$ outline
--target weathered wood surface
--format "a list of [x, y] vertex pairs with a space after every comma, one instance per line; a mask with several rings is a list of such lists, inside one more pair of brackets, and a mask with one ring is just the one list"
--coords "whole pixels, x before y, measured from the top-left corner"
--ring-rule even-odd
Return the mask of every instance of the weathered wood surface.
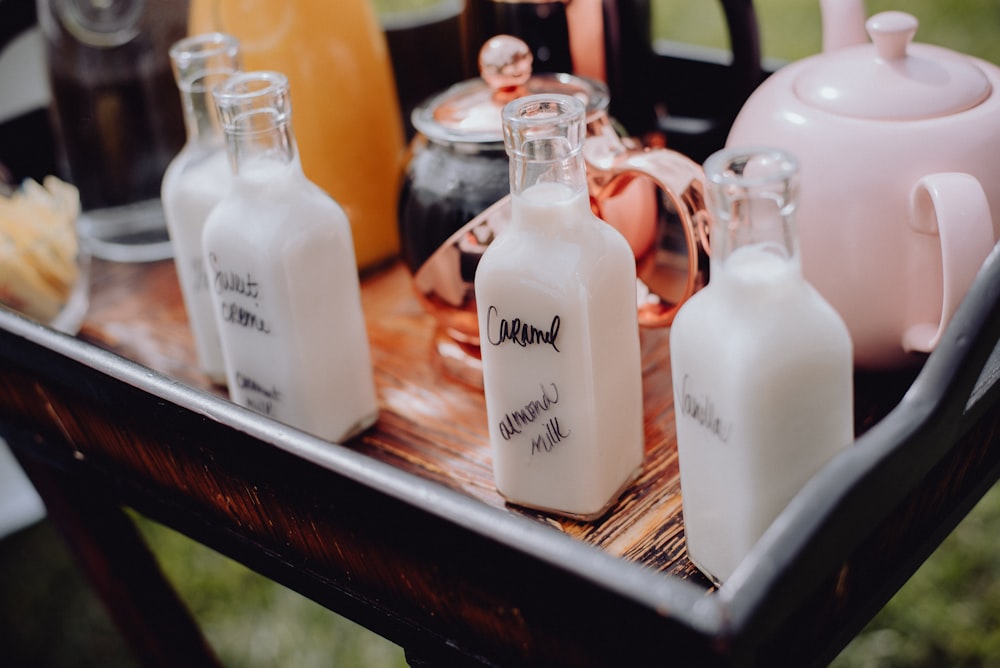
[[[381, 408], [380, 420], [372, 429], [347, 445], [359, 452], [454, 489], [490, 505], [526, 515], [571, 536], [596, 545], [610, 553], [710, 587], [685, 556], [667, 329], [642, 330], [646, 449], [644, 471], [603, 519], [593, 522], [581, 522], [507, 506], [493, 485], [483, 394], [447, 376], [432, 354], [435, 324], [414, 296], [408, 272], [398, 263], [365, 276], [362, 293]], [[128, 266], [97, 261], [94, 266], [92, 307], [80, 337], [195, 387], [224, 396], [225, 390], [212, 385], [197, 369], [192, 341], [172, 262]], [[893, 405], [912, 378], [911, 371], [858, 378], [858, 431], [871, 425]]]
[[[398, 263], [365, 276], [361, 293], [372, 350], [381, 414], [376, 426], [347, 445], [359, 452], [447, 486], [496, 507], [530, 516], [571, 536], [595, 544], [614, 554], [709, 586], [685, 556], [666, 329], [642, 330], [646, 445], [645, 469], [606, 516], [595, 522], [581, 522], [507, 506], [493, 485], [483, 393], [445, 374], [432, 353], [436, 325], [414, 296], [408, 272]], [[126, 265], [97, 261], [94, 266], [91, 310], [79, 337], [196, 387], [225, 397], [225, 389], [213, 386], [198, 370], [192, 341], [172, 262]]]

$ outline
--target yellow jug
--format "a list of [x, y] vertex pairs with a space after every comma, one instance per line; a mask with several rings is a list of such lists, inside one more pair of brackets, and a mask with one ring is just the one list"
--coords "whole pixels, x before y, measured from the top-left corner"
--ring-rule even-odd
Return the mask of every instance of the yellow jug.
[[398, 249], [397, 201], [404, 159], [404, 131], [386, 39], [370, 0], [191, 0], [189, 33], [220, 31], [235, 35], [240, 41], [246, 70], [277, 70], [288, 76], [294, 108], [294, 129], [305, 174], [342, 205], [350, 219], [359, 269], [369, 268], [396, 256]]

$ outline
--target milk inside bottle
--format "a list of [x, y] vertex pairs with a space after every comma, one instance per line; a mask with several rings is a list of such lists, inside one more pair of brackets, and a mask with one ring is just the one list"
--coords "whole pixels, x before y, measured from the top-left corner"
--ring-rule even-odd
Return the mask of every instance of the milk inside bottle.
[[212, 381], [220, 384], [225, 382], [225, 369], [206, 272], [202, 259], [202, 233], [207, 216], [227, 191], [231, 176], [224, 140], [211, 92], [212, 88], [240, 69], [239, 42], [233, 37], [218, 32], [187, 37], [171, 46], [170, 56], [174, 74], [180, 92], [187, 133], [186, 143], [167, 167], [161, 187], [161, 197], [183, 299], [194, 340], [200, 368]]
[[641, 470], [644, 448], [641, 362], [636, 308], [636, 273], [634, 257], [623, 235], [591, 213], [581, 147], [585, 136], [584, 105], [572, 96], [536, 95], [513, 101], [502, 110], [506, 147], [511, 159], [512, 218], [508, 226], [486, 250], [476, 270], [475, 288], [483, 364], [483, 376], [495, 480], [499, 492], [511, 503], [584, 519], [594, 519], [604, 514]]
[[328, 440], [341, 441], [372, 425], [377, 416], [376, 395], [350, 227], [342, 207], [304, 176], [291, 127], [291, 110], [287, 78], [277, 72], [256, 72], [234, 75], [214, 91], [235, 172], [231, 189], [210, 215], [203, 233], [203, 251], [225, 359], [230, 396], [235, 402]]
[[681, 307], [670, 331], [670, 351], [687, 554], [696, 566], [717, 583], [725, 581], [791, 499], [820, 468], [853, 441], [853, 349], [846, 326], [838, 314], [802, 276], [794, 219], [798, 167], [793, 157], [772, 149], [729, 149], [711, 156], [705, 164], [709, 201], [713, 215], [710, 283]]

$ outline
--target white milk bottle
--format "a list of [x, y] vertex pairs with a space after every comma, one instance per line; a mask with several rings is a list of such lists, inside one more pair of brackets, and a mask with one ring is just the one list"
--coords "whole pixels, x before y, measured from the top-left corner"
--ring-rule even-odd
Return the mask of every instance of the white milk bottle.
[[851, 340], [843, 320], [802, 276], [794, 218], [798, 168], [793, 157], [776, 150], [735, 148], [718, 152], [704, 163], [712, 214], [710, 282], [680, 309], [670, 331], [671, 364], [686, 544], [690, 560], [717, 584], [725, 581], [776, 517], [813, 474], [853, 440], [853, 369]]
[[291, 125], [291, 110], [287, 77], [277, 71], [235, 74], [213, 90], [234, 171], [231, 188], [209, 216], [203, 234], [204, 257], [223, 348], [231, 400], [327, 440], [342, 441], [373, 424], [377, 417], [377, 402], [350, 227], [343, 209], [303, 174]]
[[173, 71], [181, 96], [187, 134], [186, 143], [168, 166], [162, 182], [161, 196], [180, 286], [201, 370], [215, 383], [225, 383], [225, 369], [202, 252], [202, 233], [206, 217], [227, 191], [231, 175], [222, 132], [210, 89], [240, 69], [239, 43], [234, 37], [217, 32], [188, 37], [175, 43], [169, 50]]
[[635, 259], [623, 235], [591, 213], [582, 148], [585, 136], [584, 105], [576, 98], [560, 95], [533, 95], [507, 103], [502, 112], [506, 148], [510, 158], [512, 206], [510, 225], [489, 245], [478, 266], [475, 281], [486, 402], [495, 481], [499, 492], [511, 503], [588, 520], [600, 517], [641, 470], [644, 452], [642, 379], [636, 301]]

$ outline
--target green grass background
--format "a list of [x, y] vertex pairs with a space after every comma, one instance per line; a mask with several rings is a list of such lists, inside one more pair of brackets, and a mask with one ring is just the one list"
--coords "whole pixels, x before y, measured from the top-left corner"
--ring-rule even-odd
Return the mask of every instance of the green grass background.
[[[351, 622], [156, 523], [137, 516], [138, 523], [168, 574], [225, 664], [234, 668], [330, 666], [388, 668], [406, 665], [401, 649]], [[968, 667], [1000, 666], [1000, 546], [995, 538], [1000, 531], [1000, 488], [988, 494], [917, 573], [833, 663], [837, 668]], [[48, 522], [42, 522], [0, 541], [0, 666], [125, 667], [137, 665]], [[921, 19], [917, 40], [944, 45], [1000, 64], [1000, 2], [996, 0], [867, 0], [869, 14], [885, 9], [906, 9]], [[756, 0], [765, 56], [793, 60], [820, 51], [819, 0]], [[719, 4], [710, 0], [654, 0], [654, 35], [703, 45], [725, 47], [726, 41]], [[376, 0], [376, 5], [411, 4], [428, 0]], [[671, 652], [664, 647], [665, 666]]]
[[[1000, 63], [1000, 3], [995, 0], [863, 0], [867, 15], [888, 10], [906, 11], [917, 17], [920, 23], [916, 40], [935, 44], [975, 55], [994, 63]], [[754, 4], [759, 20], [762, 50], [765, 56], [787, 60], [801, 58], [821, 51], [820, 0], [755, 0]], [[712, 0], [651, 0], [653, 11], [653, 32], [655, 36], [709, 46], [728, 47], [720, 3]]]

